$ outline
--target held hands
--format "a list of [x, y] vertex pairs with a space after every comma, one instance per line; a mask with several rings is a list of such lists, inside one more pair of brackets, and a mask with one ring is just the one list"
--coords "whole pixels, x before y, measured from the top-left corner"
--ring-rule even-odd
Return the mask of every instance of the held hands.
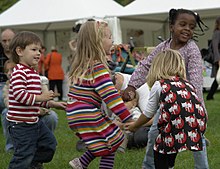
[[48, 112], [51, 110], [44, 108], [40, 108], [40, 115], [43, 116], [50, 113]]
[[49, 107], [59, 109], [65, 110], [66, 108], [67, 103], [65, 102], [61, 102], [49, 101]]
[[135, 127], [135, 121], [131, 121], [133, 122], [128, 122], [124, 124], [124, 128], [126, 131], [135, 132], [138, 128]]
[[114, 123], [122, 130], [129, 131], [127, 125], [130, 124], [134, 123], [135, 121], [132, 119], [128, 120], [126, 123], [122, 123], [121, 120], [116, 118], [116, 119], [113, 120], [113, 124]]
[[115, 123], [122, 131], [124, 128], [124, 124], [120, 121], [116, 119], [112, 121], [114, 122], [112, 123]]
[[133, 100], [135, 98], [136, 94], [135, 88], [131, 86], [128, 86], [124, 91], [122, 94], [122, 98], [125, 102]]

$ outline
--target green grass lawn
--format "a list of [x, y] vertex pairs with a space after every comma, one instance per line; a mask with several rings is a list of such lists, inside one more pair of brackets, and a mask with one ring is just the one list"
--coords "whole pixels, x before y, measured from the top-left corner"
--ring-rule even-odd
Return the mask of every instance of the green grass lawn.
[[[72, 158], [80, 156], [82, 153], [76, 151], [75, 146], [76, 142], [78, 139], [74, 134], [68, 127], [66, 119], [65, 111], [57, 111], [59, 116], [59, 123], [55, 133], [58, 143], [57, 150], [53, 159], [50, 163], [44, 165], [46, 169], [70, 169], [68, 163]], [[205, 136], [210, 140], [211, 144], [207, 147], [210, 169], [220, 169], [220, 103], [219, 105], [220, 99], [220, 93], [218, 92], [215, 96], [215, 100], [211, 101], [206, 101], [206, 105], [209, 115], [208, 126]], [[145, 154], [145, 148], [140, 150], [127, 150], [125, 154], [117, 153], [115, 161], [115, 169], [141, 169], [141, 165]], [[186, 152], [179, 153], [177, 157], [176, 162], [175, 169], [193, 169], [193, 156], [191, 152], [185, 151]], [[11, 158], [11, 154], [5, 153], [4, 148], [5, 140], [2, 133], [2, 129], [0, 126], [0, 169], [6, 169]], [[88, 168], [92, 169], [98, 169], [99, 162], [99, 158], [95, 159]], [[204, 96], [205, 97], [207, 93], [205, 93]]]

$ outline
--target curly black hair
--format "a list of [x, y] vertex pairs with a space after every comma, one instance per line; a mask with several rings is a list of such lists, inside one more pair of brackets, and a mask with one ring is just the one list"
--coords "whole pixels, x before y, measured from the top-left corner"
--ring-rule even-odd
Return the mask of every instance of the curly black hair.
[[195, 38], [199, 37], [197, 35], [201, 36], [204, 35], [204, 31], [207, 31], [209, 29], [207, 25], [204, 24], [199, 15], [199, 14], [190, 10], [184, 9], [180, 8], [182, 9], [171, 9], [169, 12], [169, 23], [170, 25], [174, 25], [176, 21], [178, 16], [181, 14], [186, 13], [194, 16], [197, 24], [199, 26], [200, 30], [203, 33], [194, 32], [195, 36], [193, 37]]

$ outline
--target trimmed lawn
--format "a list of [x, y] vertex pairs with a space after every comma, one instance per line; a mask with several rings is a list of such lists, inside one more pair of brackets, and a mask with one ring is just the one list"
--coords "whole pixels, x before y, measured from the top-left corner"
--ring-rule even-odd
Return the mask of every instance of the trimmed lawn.
[[[58, 143], [57, 150], [53, 159], [50, 163], [44, 165], [44, 169], [70, 169], [68, 163], [72, 158], [80, 156], [83, 153], [76, 151], [75, 146], [78, 139], [74, 134], [68, 127], [65, 112], [63, 111], [57, 111], [59, 117], [59, 121], [57, 129], [56, 128], [55, 133]], [[219, 105], [220, 99], [220, 93], [218, 92], [215, 96], [215, 100], [205, 102], [209, 115], [208, 126], [205, 136], [210, 140], [211, 144], [207, 148], [208, 152], [208, 156], [210, 169], [219, 169], [220, 163], [220, 158], [219, 154], [220, 150], [220, 103]], [[115, 161], [115, 169], [141, 169], [141, 165], [145, 154], [145, 149], [133, 150], [127, 150], [125, 154], [117, 153]], [[177, 157], [176, 162], [175, 169], [194, 169], [193, 164], [194, 164], [192, 152], [186, 151], [185, 152], [179, 153]], [[0, 169], [6, 169], [11, 158], [11, 154], [5, 153], [4, 149], [5, 141], [2, 131], [2, 127], [0, 127]], [[97, 169], [99, 164], [99, 157], [93, 161], [89, 167], [89, 169]], [[204, 98], [206, 97], [207, 93], [204, 93]]]

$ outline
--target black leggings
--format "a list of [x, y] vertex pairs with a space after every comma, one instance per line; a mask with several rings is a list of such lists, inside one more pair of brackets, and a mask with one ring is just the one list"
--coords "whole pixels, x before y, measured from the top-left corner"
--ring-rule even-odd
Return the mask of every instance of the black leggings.
[[163, 154], [156, 151], [154, 151], [154, 157], [155, 169], [169, 169], [169, 167], [174, 167], [175, 161], [177, 154], [178, 153], [170, 154]]
[[206, 99], [208, 100], [213, 99], [213, 97], [217, 90], [219, 85], [216, 80], [215, 78], [212, 84]]
[[61, 95], [58, 97], [60, 101], [61, 100], [62, 100], [63, 95], [63, 91], [62, 86], [63, 80], [50, 80], [49, 83], [49, 89], [55, 91], [55, 87], [57, 87], [57, 92]]

